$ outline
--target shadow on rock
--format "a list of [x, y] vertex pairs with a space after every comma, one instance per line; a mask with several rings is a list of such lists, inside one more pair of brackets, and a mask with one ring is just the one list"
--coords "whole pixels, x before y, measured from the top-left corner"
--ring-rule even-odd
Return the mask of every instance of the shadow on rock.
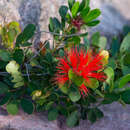
[[[21, 18], [20, 23], [22, 27], [22, 29], [28, 24], [35, 24], [37, 28], [38, 33], [40, 31], [40, 27], [39, 22], [41, 14], [41, 5], [40, 0], [32, 0], [34, 1], [30, 0], [22, 0], [19, 8], [19, 13]], [[40, 34], [36, 36], [34, 40], [34, 44], [35, 46], [37, 42], [39, 42], [41, 36]]]

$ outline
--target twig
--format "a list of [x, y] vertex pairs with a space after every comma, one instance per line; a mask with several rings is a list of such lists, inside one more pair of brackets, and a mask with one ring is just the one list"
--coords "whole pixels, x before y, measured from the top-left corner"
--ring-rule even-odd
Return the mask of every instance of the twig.
[[36, 53], [30, 60], [28, 60], [26, 64], [27, 64], [39, 54], [42, 49], [46, 46], [48, 39], [46, 42], [42, 47], [43, 48], [39, 48], [41, 49], [37, 52]]
[[[49, 74], [50, 73], [43, 73], [39, 74], [35, 74], [37, 76], [45, 76]], [[6, 72], [0, 72], [0, 75], [8, 75], [10, 73]], [[22, 76], [28, 76], [29, 75], [30, 76], [35, 75], [33, 74], [28, 74], [30, 73], [26, 74], [22, 74]]]
[[51, 32], [43, 30], [44, 31], [36, 32], [35, 35], [36, 35], [40, 33], [48, 33], [52, 35], [61, 36], [66, 37], [64, 38], [70, 37], [83, 35], [86, 33], [79, 33], [67, 35], [59, 34], [60, 33]]
[[29, 82], [31, 81], [30, 78], [28, 68], [28, 66], [25, 62], [26, 72]]

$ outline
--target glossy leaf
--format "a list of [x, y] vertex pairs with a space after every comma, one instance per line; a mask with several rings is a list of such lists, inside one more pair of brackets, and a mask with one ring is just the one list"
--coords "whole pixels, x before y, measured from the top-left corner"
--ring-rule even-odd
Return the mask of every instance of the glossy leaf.
[[18, 114], [18, 106], [17, 102], [13, 101], [9, 103], [8, 103], [6, 107], [8, 113], [12, 115], [14, 115]]
[[75, 2], [71, 10], [72, 16], [74, 19], [76, 17], [78, 12], [79, 6], [79, 2]]
[[59, 13], [63, 20], [64, 19], [65, 19], [68, 11], [68, 7], [66, 6], [61, 6], [59, 10]]
[[121, 42], [120, 52], [124, 52], [128, 50], [130, 50], [130, 33], [128, 33], [128, 34], [124, 39], [122, 43]]
[[22, 64], [24, 59], [24, 54], [22, 49], [16, 49], [13, 55], [14, 60], [19, 64]]
[[85, 17], [83, 17], [84, 22], [88, 23], [89, 22], [93, 21], [94, 20], [100, 16], [101, 12], [99, 9], [93, 9], [95, 10], [91, 10]]
[[11, 57], [9, 52], [6, 50], [0, 50], [0, 59], [2, 59], [4, 61], [10, 61]]
[[70, 127], [74, 127], [77, 123], [79, 119], [78, 111], [75, 111], [71, 113], [68, 117], [66, 121], [67, 126]]
[[128, 91], [124, 91], [121, 95], [121, 99], [127, 104], [130, 104], [130, 90], [126, 90]]
[[55, 108], [51, 109], [48, 113], [48, 120], [51, 121], [56, 120], [58, 116], [58, 110]]
[[70, 98], [72, 102], [75, 102], [80, 101], [78, 100], [82, 97], [81, 96], [78, 90], [76, 91], [71, 91], [69, 94], [69, 98]]
[[31, 101], [27, 99], [22, 99], [21, 102], [21, 106], [24, 111], [25, 112], [29, 114], [32, 114], [34, 111], [34, 106], [32, 102], [33, 101]]
[[4, 104], [8, 103], [8, 102], [11, 97], [11, 93], [6, 93], [5, 96], [3, 96], [0, 100], [0, 106], [4, 105]]
[[88, 116], [88, 120], [92, 123], [94, 123], [96, 120], [96, 115], [93, 109], [90, 109], [87, 116]]
[[97, 20], [90, 22], [86, 23], [86, 25], [92, 27], [97, 25], [101, 22], [98, 20]]
[[114, 87], [113, 83], [114, 79], [114, 70], [110, 67], [109, 67], [104, 70], [104, 71], [107, 76], [106, 82], [110, 85], [110, 90], [111, 92], [114, 88], [112, 87]]
[[125, 86], [129, 81], [130, 83], [130, 74], [129, 74], [125, 76], [120, 79], [119, 84], [119, 88], [121, 88]]
[[8, 87], [5, 83], [1, 82], [0, 83], [0, 95], [3, 94], [7, 93], [8, 91]]
[[70, 9], [70, 11], [75, 2], [75, 0], [68, 0], [68, 4]]

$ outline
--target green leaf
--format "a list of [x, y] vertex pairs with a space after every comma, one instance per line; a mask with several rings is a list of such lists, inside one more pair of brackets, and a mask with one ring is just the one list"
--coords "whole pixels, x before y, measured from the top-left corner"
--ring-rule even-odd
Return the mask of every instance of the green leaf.
[[124, 91], [121, 95], [121, 99], [127, 104], [130, 104], [130, 90], [126, 90], [128, 91]]
[[80, 92], [78, 91], [74, 91], [69, 93], [69, 98], [70, 98], [72, 102], [76, 102], [79, 101], [80, 97], [81, 98]]
[[58, 110], [55, 108], [51, 109], [48, 113], [48, 120], [51, 121], [56, 120], [58, 116]]
[[68, 4], [70, 9], [70, 11], [75, 2], [75, 0], [68, 0]]
[[99, 83], [98, 80], [94, 79], [95, 78], [90, 78], [90, 83], [86, 83], [84, 84], [90, 88], [95, 89], [99, 87]]
[[53, 18], [51, 16], [49, 19], [49, 31], [52, 32], [54, 31]]
[[45, 111], [46, 110], [52, 109], [51, 108], [54, 103], [55, 102], [51, 101], [48, 103], [47, 104], [45, 107]]
[[102, 36], [101, 38], [100, 36], [99, 43], [98, 44], [99, 48], [104, 49], [106, 48], [107, 41], [106, 37]]
[[105, 115], [103, 113], [100, 109], [96, 108], [94, 110], [96, 117], [100, 119], [101, 118]]
[[32, 103], [33, 102], [27, 99], [22, 99], [21, 102], [21, 106], [24, 111], [25, 112], [29, 114], [32, 114], [34, 111], [34, 104]]
[[16, 63], [16, 61], [10, 61], [6, 66], [6, 71], [11, 74], [11, 75], [13, 78], [12, 82], [17, 84], [14, 85], [15, 88], [19, 87], [24, 86], [24, 80], [22, 76], [22, 74], [19, 70], [20, 67], [19, 64]]
[[130, 51], [128, 52], [126, 52], [125, 56], [123, 58], [123, 64], [127, 66], [128, 65], [129, 67], [130, 63]]
[[13, 21], [9, 23], [9, 29], [15, 29], [15, 30], [17, 34], [20, 33], [21, 30], [20, 25], [18, 22], [14, 21]]
[[71, 113], [68, 117], [66, 121], [67, 126], [70, 127], [74, 127], [77, 123], [79, 119], [78, 111], [75, 111]]
[[31, 39], [35, 32], [36, 28], [34, 24], [28, 24], [25, 28], [21, 34], [19, 34], [16, 40], [16, 46], [19, 46], [19, 44], [22, 44], [26, 42], [30, 39]]
[[78, 12], [82, 11], [86, 5], [86, 0], [82, 0], [82, 2], [81, 2], [79, 7]]
[[64, 85], [60, 86], [59, 87], [62, 92], [66, 94], [68, 94], [68, 84], [65, 83]]
[[63, 57], [64, 55], [64, 50], [60, 49], [59, 52], [59, 56]]
[[68, 76], [70, 80], [71, 80], [78, 86], [82, 85], [84, 79], [82, 77], [75, 74], [71, 68], [68, 73]]
[[9, 57], [11, 57], [9, 52], [6, 50], [0, 50], [0, 59], [1, 59], [6, 62], [6, 61], [10, 61], [11, 58]]
[[122, 69], [123, 73], [124, 76], [128, 74], [130, 74], [130, 67], [128, 66], [126, 66], [122, 65]]
[[[14, 41], [16, 37], [17, 33], [15, 29], [9, 29], [8, 34], [9, 42], [13, 44]], [[12, 45], [11, 44], [11, 46], [12, 46]]]
[[65, 19], [68, 11], [68, 7], [66, 6], [61, 6], [59, 10], [59, 13], [63, 20], [64, 19]]
[[24, 59], [24, 54], [22, 49], [16, 49], [13, 55], [13, 59], [19, 64], [22, 64]]
[[120, 51], [121, 53], [127, 51], [129, 51], [130, 49], [130, 42], [129, 44], [130, 38], [130, 33], [128, 33], [128, 34], [124, 39], [122, 43], [121, 42]]
[[0, 95], [4, 94], [8, 92], [8, 87], [5, 83], [1, 82], [0, 83]]
[[99, 32], [95, 33], [92, 37], [92, 45], [97, 47], [101, 49], [105, 49], [106, 47], [107, 41], [106, 37], [102, 36], [100, 38], [100, 33]]
[[116, 69], [116, 65], [115, 60], [114, 58], [109, 58], [108, 66], [112, 68], [114, 71]]
[[120, 97], [120, 95], [113, 93], [108, 93], [106, 94], [105, 95], [104, 100], [100, 103], [105, 104], [110, 104], [115, 101], [118, 101]]
[[90, 7], [87, 7], [81, 11], [80, 14], [81, 18], [84, 18], [82, 19], [86, 18], [86, 17], [90, 10]]
[[8, 103], [6, 107], [8, 113], [12, 115], [16, 115], [18, 112], [18, 105], [16, 101], [11, 101], [13, 102]]
[[99, 9], [93, 9], [95, 10], [91, 10], [85, 17], [83, 17], [84, 22], [88, 23], [89, 22], [93, 21], [94, 20], [98, 17], [100, 16], [101, 12]]
[[93, 109], [90, 109], [88, 112], [88, 120], [92, 123], [94, 123], [96, 120], [96, 115]]
[[32, 43], [26, 42], [20, 45], [22, 47], [28, 47], [32, 45]]
[[6, 93], [6, 95], [1, 98], [0, 101], [0, 106], [4, 105], [5, 104], [9, 101], [11, 97], [11, 93]]
[[117, 38], [113, 38], [111, 46], [111, 52], [112, 56], [115, 56], [119, 50], [120, 46], [119, 42]]
[[130, 83], [130, 74], [126, 75], [119, 80], [119, 88], [123, 88], [129, 81]]
[[111, 93], [114, 88], [113, 82], [114, 80], [114, 70], [110, 67], [109, 67], [105, 69], [104, 72], [107, 76], [106, 82], [109, 84], [110, 88], [110, 91]]
[[123, 31], [124, 36], [126, 36], [130, 31], [130, 26], [129, 25], [125, 25], [127, 26], [124, 26]]
[[92, 27], [97, 25], [101, 22], [98, 20], [97, 20], [90, 22], [86, 23], [86, 25]]
[[71, 10], [72, 16], [74, 19], [76, 17], [78, 12], [80, 2], [79, 4], [79, 2], [75, 2]]
[[91, 39], [92, 43], [93, 46], [97, 46], [97, 43], [99, 43], [100, 36], [100, 32], [96, 32], [92, 35]]

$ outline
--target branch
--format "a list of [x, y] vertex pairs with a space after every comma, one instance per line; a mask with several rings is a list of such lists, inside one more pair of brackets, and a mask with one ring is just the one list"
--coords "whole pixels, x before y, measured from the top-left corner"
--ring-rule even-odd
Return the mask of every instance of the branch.
[[41, 49], [37, 52], [36, 53], [32, 58], [28, 60], [26, 64], [27, 64], [38, 55], [40, 55], [38, 54], [42, 51], [41, 50], [46, 46], [48, 39], [43, 46], [41, 47], [43, 48], [39, 48]]
[[51, 32], [43, 30], [44, 31], [41, 31], [34, 34], [36, 35], [40, 33], [48, 33], [52, 35], [61, 36], [65, 37], [65, 38], [69, 37], [78, 36], [86, 34], [87, 33], [79, 33], [67, 35], [59, 34], [60, 33]]

